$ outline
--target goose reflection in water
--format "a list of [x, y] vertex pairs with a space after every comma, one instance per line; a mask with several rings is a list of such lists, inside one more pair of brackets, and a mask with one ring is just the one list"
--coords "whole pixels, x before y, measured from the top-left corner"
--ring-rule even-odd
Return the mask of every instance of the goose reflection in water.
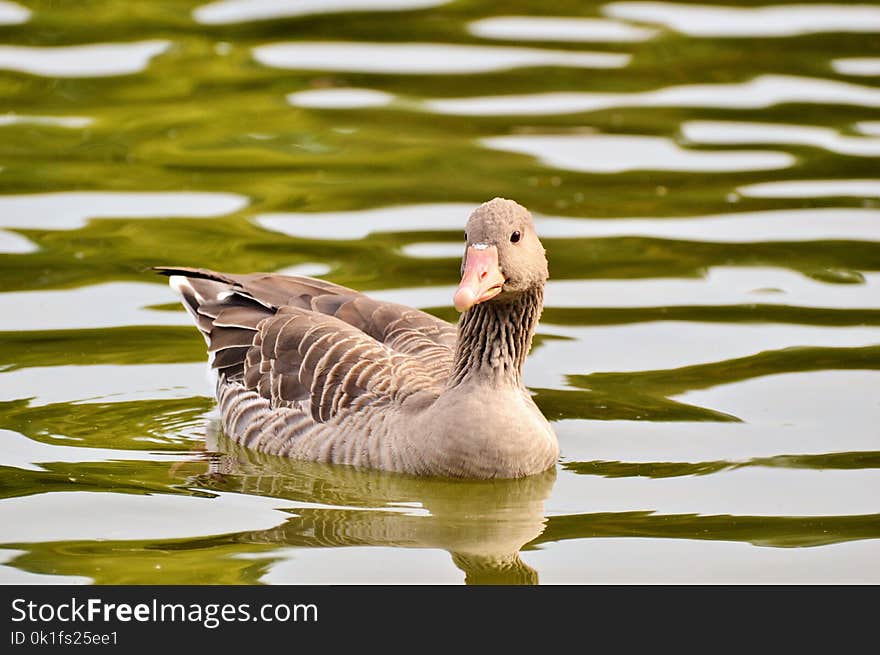
[[241, 533], [239, 539], [251, 543], [304, 547], [373, 546], [444, 549], [449, 552], [455, 565], [464, 572], [467, 584], [538, 584], [538, 573], [520, 559], [519, 549], [539, 536], [545, 528], [544, 505], [556, 479], [555, 467], [541, 474], [519, 479], [470, 481], [421, 478], [344, 466], [303, 462], [256, 452], [239, 446], [221, 434], [209, 436], [208, 449], [213, 451], [208, 471], [195, 479], [198, 487], [326, 505], [296, 509], [296, 515], [275, 528]]

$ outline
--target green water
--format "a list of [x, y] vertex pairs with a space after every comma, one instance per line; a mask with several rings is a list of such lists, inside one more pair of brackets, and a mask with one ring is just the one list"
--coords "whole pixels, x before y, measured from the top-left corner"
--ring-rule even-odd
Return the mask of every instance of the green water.
[[[21, 0], [31, 13], [22, 23], [0, 17], [0, 582], [171, 583], [305, 583], [880, 582], [880, 83], [879, 4], [841, 5], [835, 29], [807, 6], [777, 21], [800, 33], [767, 34], [774, 21], [753, 12], [736, 20], [715, 16], [694, 28], [611, 4], [514, 2], [455, 2], [409, 11], [347, 11], [218, 23], [189, 0], [56, 2]], [[524, 379], [560, 437], [562, 456], [557, 470], [528, 480], [487, 483], [428, 480], [287, 461], [242, 451], [218, 435], [202, 340], [151, 265], [191, 265], [232, 272], [296, 270], [415, 305], [451, 321], [462, 229], [470, 207], [496, 196], [512, 197], [535, 212], [552, 271], [545, 312]], [[474, 21], [500, 15], [617, 18], [637, 38], [480, 36]], [[335, 43], [318, 64], [268, 62], [264, 45]], [[575, 64], [566, 57], [584, 52], [631, 55], [610, 68]], [[492, 62], [511, 46], [558, 58], [551, 63]], [[371, 89], [372, 107], [342, 95], [327, 107], [326, 89]], [[402, 45], [373, 63], [369, 51], [348, 52], [344, 43]], [[429, 44], [444, 71], [427, 71], [414, 43]], [[846, 60], [874, 59], [871, 74], [847, 74]], [[91, 55], [87, 47], [108, 42], [121, 50]], [[663, 16], [692, 16], [684, 3]], [[497, 50], [444, 51], [459, 44]]]

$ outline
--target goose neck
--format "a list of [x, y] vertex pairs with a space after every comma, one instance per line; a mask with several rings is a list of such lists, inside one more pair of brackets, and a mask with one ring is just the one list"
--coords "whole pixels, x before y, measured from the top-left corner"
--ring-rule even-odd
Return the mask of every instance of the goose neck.
[[499, 386], [508, 385], [522, 386], [522, 371], [543, 306], [543, 285], [520, 294], [475, 305], [463, 314], [458, 325], [458, 337], [450, 383], [451, 388], [469, 381]]

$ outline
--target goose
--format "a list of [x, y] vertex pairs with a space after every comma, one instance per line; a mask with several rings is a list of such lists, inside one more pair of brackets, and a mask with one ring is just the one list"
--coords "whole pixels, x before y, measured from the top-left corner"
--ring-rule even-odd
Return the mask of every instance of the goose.
[[496, 198], [477, 207], [467, 220], [460, 283], [452, 299], [461, 316], [456, 326], [414, 308], [374, 299], [362, 293], [320, 279], [264, 273], [230, 274], [197, 268], [162, 266], [155, 269], [166, 275], [206, 340], [212, 369], [216, 372], [216, 396], [223, 432], [237, 444], [268, 454], [330, 464], [342, 464], [420, 476], [479, 479], [526, 477], [554, 467], [559, 453], [558, 439], [523, 384], [522, 371], [543, 306], [544, 285], [549, 277], [547, 259], [528, 210], [512, 200]]

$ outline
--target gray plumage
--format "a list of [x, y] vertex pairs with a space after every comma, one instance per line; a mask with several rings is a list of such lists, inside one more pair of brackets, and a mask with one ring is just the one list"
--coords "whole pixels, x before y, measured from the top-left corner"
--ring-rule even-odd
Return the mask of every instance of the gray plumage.
[[[235, 275], [194, 268], [162, 267], [205, 338], [218, 379], [216, 392], [224, 432], [238, 444], [263, 452], [311, 461], [353, 465], [419, 475], [474, 478], [517, 477], [538, 473], [554, 465], [559, 452], [556, 437], [522, 383], [521, 372], [543, 304], [543, 289], [547, 274], [546, 259], [527, 210], [510, 200], [495, 199], [478, 207], [467, 222], [468, 252], [494, 247], [503, 284], [495, 285], [486, 301], [479, 301], [462, 314], [458, 327], [413, 308], [376, 300], [348, 288], [312, 278], [259, 273]], [[522, 237], [511, 243], [513, 231]]]

